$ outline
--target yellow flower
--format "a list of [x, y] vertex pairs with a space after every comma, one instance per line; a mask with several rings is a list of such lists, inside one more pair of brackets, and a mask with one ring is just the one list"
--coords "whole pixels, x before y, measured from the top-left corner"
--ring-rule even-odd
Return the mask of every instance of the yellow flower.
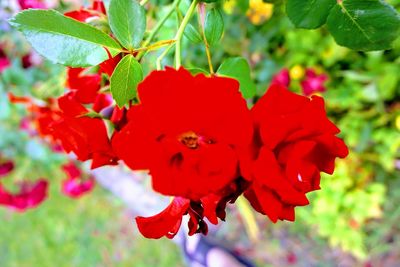
[[229, 1], [224, 1], [223, 6], [223, 8], [226, 14], [232, 14], [236, 5], [237, 5], [237, 1], [235, 0], [227, 0]]
[[291, 68], [289, 72], [290, 74], [291, 79], [298, 80], [304, 77], [305, 73], [305, 72], [304, 68], [300, 65], [295, 65], [295, 66]]
[[400, 115], [397, 115], [395, 123], [397, 129], [400, 130]]
[[269, 3], [265, 3], [261, 0], [250, 0], [249, 5], [249, 9], [246, 14], [249, 19], [253, 24], [257, 25], [261, 24], [267, 20], [270, 19], [273, 13], [273, 4]]

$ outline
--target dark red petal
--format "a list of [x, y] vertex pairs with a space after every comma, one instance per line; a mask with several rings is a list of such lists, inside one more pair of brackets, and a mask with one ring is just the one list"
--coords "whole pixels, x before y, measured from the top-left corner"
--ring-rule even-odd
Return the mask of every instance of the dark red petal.
[[219, 203], [221, 200], [221, 196], [215, 194], [211, 194], [202, 198], [201, 201], [203, 207], [204, 213], [204, 215], [212, 224], [217, 225], [218, 223], [217, 207]]
[[256, 183], [253, 183], [249, 190], [245, 192], [245, 196], [253, 207], [254, 209], [263, 214], [266, 214], [274, 224], [278, 220], [282, 213], [283, 205], [277, 196], [270, 190]]
[[282, 211], [279, 217], [280, 221], [281, 220], [295, 221], [295, 207], [293, 206], [288, 205], [284, 205], [282, 209]]
[[11, 172], [14, 168], [14, 162], [12, 161], [7, 161], [0, 164], [0, 179], [3, 176], [5, 176]]
[[175, 236], [179, 229], [183, 215], [187, 212], [190, 202], [189, 200], [177, 197], [173, 199], [173, 200], [170, 204], [165, 210], [158, 214], [151, 217], [136, 217], [136, 221], [138, 228], [142, 235], [147, 238], [158, 239], [164, 236], [171, 238]]

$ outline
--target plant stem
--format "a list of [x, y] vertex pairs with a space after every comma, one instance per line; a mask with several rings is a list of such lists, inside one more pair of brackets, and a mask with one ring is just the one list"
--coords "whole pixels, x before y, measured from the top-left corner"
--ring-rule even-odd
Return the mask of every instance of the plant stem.
[[173, 44], [170, 45], [170, 46], [165, 49], [161, 55], [157, 58], [156, 62], [156, 66], [157, 70], [161, 70], [161, 63], [163, 59], [168, 53], [170, 49], [175, 45]]
[[148, 4], [146, 3], [150, 0], [141, 0], [139, 4], [143, 6], [146, 4]]
[[199, 7], [199, 17], [200, 19], [199, 22], [201, 30], [203, 42], [204, 42], [207, 59], [209, 67], [210, 74], [213, 75], [214, 73], [214, 71], [212, 63], [211, 55], [210, 51], [210, 47], [207, 40], [205, 35], [205, 31], [203, 21], [202, 22], [200, 11], [201, 13], [201, 11]]
[[186, 27], [189, 22], [189, 21], [195, 10], [198, 3], [198, 0], [193, 0], [185, 16], [184, 17], [175, 37], [176, 43], [175, 64], [177, 69], [180, 68], [181, 64], [181, 43], [183, 34]]
[[[176, 8], [179, 4], [181, 0], [174, 0], [171, 7], [170, 8], [164, 16], [156, 25], [151, 31], [149, 35], [143, 43], [142, 46], [145, 47], [149, 44], [167, 20], [175, 10]], [[138, 60], [144, 55], [145, 51], [143, 51], [139, 53], [136, 58]]]

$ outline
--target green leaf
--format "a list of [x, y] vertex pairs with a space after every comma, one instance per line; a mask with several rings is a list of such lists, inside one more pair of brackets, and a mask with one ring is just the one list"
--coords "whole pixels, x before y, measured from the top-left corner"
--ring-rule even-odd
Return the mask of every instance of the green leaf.
[[203, 74], [207, 76], [211, 75], [210, 74], [209, 72], [201, 68], [195, 67], [191, 68], [187, 68], [187, 69], [192, 75]]
[[374, 0], [344, 0], [336, 5], [331, 11], [327, 21], [327, 25], [329, 30], [338, 44], [356, 50], [368, 51], [375, 50], [383, 50], [391, 48], [391, 43], [400, 35], [400, 17], [397, 11], [391, 6], [382, 1]]
[[244, 13], [245, 12], [249, 9], [249, 0], [238, 0], [237, 3], [237, 5], [240, 11]]
[[105, 49], [106, 47], [113, 57], [120, 52], [120, 47], [118, 43], [105, 33], [91, 26], [65, 16], [54, 10], [29, 9], [18, 13], [9, 23], [22, 32], [37, 52], [53, 62], [73, 67], [85, 67], [97, 65], [109, 58]]
[[110, 26], [112, 31], [116, 37], [124, 47], [128, 49], [132, 49], [138, 47], [143, 39], [146, 28], [146, 18], [145, 9], [140, 5], [138, 1], [134, 0], [111, 0], [109, 8], [109, 20]]
[[188, 24], [185, 29], [184, 33], [185, 37], [187, 37], [191, 42], [196, 43], [201, 43], [203, 40], [199, 32], [193, 25], [189, 24]]
[[299, 28], [314, 29], [319, 27], [323, 25], [326, 21], [330, 11], [335, 4], [337, 0], [288, 0], [286, 6], [287, 15], [294, 25]]
[[245, 98], [250, 98], [255, 96], [256, 90], [256, 86], [252, 80], [250, 67], [246, 59], [239, 57], [229, 58], [224, 61], [218, 69], [217, 73], [221, 75], [233, 78], [239, 81], [240, 85], [240, 90]]
[[223, 18], [219, 10], [220, 9], [215, 8], [211, 10], [210, 10], [207, 15], [205, 21], [204, 31], [206, 39], [209, 45], [216, 45], [221, 38], [224, 30], [224, 23]]
[[137, 85], [142, 81], [143, 77], [143, 73], [141, 65], [137, 61], [133, 56], [129, 54], [122, 59], [118, 64], [115, 69], [110, 79], [110, 88], [112, 95], [116, 102], [119, 107], [122, 107], [126, 104], [137, 95]]

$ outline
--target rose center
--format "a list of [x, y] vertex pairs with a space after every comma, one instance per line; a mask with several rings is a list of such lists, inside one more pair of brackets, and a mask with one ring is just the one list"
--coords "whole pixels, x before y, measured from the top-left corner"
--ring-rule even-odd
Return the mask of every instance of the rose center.
[[197, 149], [199, 146], [199, 137], [196, 133], [192, 132], [188, 132], [183, 134], [179, 137], [179, 141], [186, 146], [191, 149]]

